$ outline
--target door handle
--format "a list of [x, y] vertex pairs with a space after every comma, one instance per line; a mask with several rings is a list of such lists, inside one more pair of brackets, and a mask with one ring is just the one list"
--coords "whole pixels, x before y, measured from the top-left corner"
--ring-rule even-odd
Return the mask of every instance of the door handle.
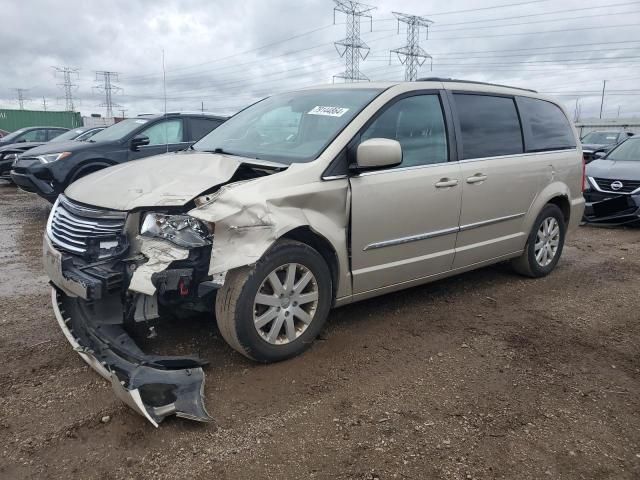
[[466, 179], [466, 182], [470, 184], [479, 183], [484, 181], [488, 178], [487, 175], [480, 173], [476, 173], [476, 174]]
[[448, 188], [453, 187], [458, 185], [458, 180], [456, 179], [442, 178], [439, 182], [435, 183], [435, 187], [438, 188]]

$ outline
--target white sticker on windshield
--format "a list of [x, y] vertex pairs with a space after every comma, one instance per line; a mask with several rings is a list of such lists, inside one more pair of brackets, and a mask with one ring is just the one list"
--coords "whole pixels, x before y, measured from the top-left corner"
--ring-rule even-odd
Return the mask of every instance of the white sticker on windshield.
[[349, 108], [329, 106], [316, 106], [307, 113], [313, 115], [319, 115], [336, 117], [340, 117], [346, 113], [349, 109]]
[[143, 120], [139, 119], [141, 120], [136, 120], [135, 123], [139, 124], [143, 124], [147, 123], [147, 120]]

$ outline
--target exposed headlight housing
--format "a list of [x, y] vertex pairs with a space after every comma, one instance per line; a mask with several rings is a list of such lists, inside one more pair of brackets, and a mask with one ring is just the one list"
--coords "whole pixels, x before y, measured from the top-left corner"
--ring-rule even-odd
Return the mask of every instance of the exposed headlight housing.
[[61, 152], [57, 153], [41, 155], [36, 157], [42, 163], [49, 163], [57, 161], [67, 157], [71, 155], [71, 152]]
[[141, 235], [149, 237], [161, 238], [171, 242], [181, 247], [191, 248], [210, 245], [212, 234], [204, 223], [195, 218], [188, 215], [170, 215], [158, 213], [148, 213], [144, 216], [140, 232]]

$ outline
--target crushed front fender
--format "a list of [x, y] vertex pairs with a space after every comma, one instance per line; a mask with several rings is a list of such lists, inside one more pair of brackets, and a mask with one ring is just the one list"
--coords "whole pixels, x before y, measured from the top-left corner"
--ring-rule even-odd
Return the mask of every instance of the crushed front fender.
[[52, 292], [52, 302], [55, 315], [61, 329], [69, 342], [85, 362], [111, 383], [116, 395], [123, 401], [157, 427], [164, 418], [171, 415], [204, 422], [213, 421], [204, 406], [204, 373], [202, 368], [207, 363], [195, 357], [179, 357], [146, 355], [126, 332], [122, 324], [122, 309], [118, 298], [114, 297], [94, 302], [88, 302], [79, 298], [72, 298], [53, 287]]

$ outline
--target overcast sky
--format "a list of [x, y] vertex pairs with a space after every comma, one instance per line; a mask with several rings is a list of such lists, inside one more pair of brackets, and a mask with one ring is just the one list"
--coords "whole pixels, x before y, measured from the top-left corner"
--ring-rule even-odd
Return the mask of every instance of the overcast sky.
[[[18, 108], [14, 88], [27, 88], [25, 109], [42, 109], [42, 96], [46, 98], [50, 109], [64, 109], [63, 91], [57, 85], [63, 78], [54, 76], [53, 66], [67, 66], [79, 69], [75, 97], [77, 108], [85, 114], [104, 113], [102, 92], [95, 90], [95, 70], [118, 71], [121, 92], [114, 92], [114, 99], [128, 115], [163, 111], [162, 48], [165, 52], [168, 110], [205, 110], [218, 113], [230, 113], [273, 92], [332, 81], [332, 76], [344, 70], [344, 63], [332, 44], [345, 36], [344, 15], [337, 13], [335, 26], [332, 0], [173, 0], [123, 0], [97, 1], [61, 0], [0, 0], [1, 22], [0, 37], [0, 107]], [[640, 1], [606, 0], [550, 0], [546, 1], [504, 0], [452, 0], [445, 2], [417, 0], [375, 0], [372, 26], [366, 18], [361, 22], [362, 39], [371, 47], [369, 57], [361, 63], [361, 71], [373, 80], [403, 80], [404, 69], [389, 50], [406, 44], [406, 33], [402, 25], [399, 35], [392, 11], [426, 16], [434, 21], [427, 41], [421, 34], [421, 44], [433, 57], [433, 71], [428, 61], [421, 69], [421, 75], [463, 78], [515, 85], [559, 95], [572, 115], [579, 96], [582, 118], [599, 116], [601, 82], [606, 79], [605, 117], [623, 117], [640, 116], [640, 32]]]

